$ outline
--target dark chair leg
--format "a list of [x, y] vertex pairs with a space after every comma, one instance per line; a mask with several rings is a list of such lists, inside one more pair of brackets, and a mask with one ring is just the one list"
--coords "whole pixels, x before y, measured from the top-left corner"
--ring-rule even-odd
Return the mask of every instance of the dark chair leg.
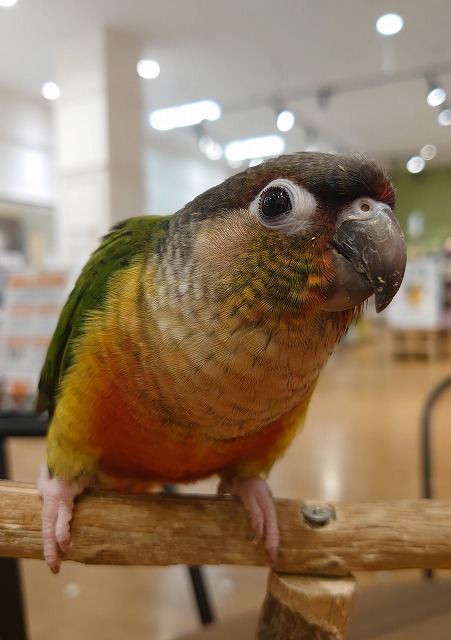
[[196, 600], [199, 616], [203, 625], [206, 626], [214, 621], [214, 617], [210, 601], [206, 587], [204, 573], [202, 567], [198, 566], [190, 566], [188, 568]]
[[9, 558], [0, 558], [0, 636], [1, 640], [26, 640], [27, 636], [22, 598], [19, 561]]
[[[451, 375], [440, 382], [430, 393], [427, 399], [422, 413], [421, 422], [421, 446], [423, 490], [423, 497], [427, 499], [432, 498], [432, 469], [431, 446], [431, 439], [430, 435], [431, 429], [431, 419], [432, 411], [437, 401], [446, 389], [451, 388]], [[426, 569], [423, 575], [428, 579], [433, 579], [433, 571], [430, 569]]]
[[[19, 560], [8, 558], [0, 558], [0, 640], [26, 640], [27, 636], [25, 622], [24, 610], [22, 596]], [[4, 479], [8, 479], [8, 473], [6, 453], [6, 438], [0, 438], [0, 478]]]

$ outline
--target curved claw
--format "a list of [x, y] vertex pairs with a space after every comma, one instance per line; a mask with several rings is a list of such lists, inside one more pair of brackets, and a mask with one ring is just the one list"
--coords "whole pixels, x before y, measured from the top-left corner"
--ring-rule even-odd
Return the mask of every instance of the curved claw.
[[241, 500], [250, 517], [252, 527], [255, 533], [255, 543], [259, 543], [264, 537], [269, 559], [271, 566], [276, 563], [279, 545], [279, 531], [277, 519], [277, 515], [271, 493], [265, 480], [259, 477], [249, 477], [247, 478], [240, 478], [233, 480], [222, 480], [219, 485], [218, 490], [218, 494], [229, 494], [238, 496]]

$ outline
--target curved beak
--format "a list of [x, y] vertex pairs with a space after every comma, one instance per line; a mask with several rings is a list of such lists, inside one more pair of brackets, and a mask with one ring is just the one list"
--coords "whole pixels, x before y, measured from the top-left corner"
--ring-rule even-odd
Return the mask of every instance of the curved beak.
[[337, 221], [336, 232], [331, 244], [335, 271], [335, 275], [330, 291], [330, 295], [323, 308], [336, 311], [346, 309], [360, 304], [374, 293], [376, 311], [379, 312], [386, 308], [400, 287], [406, 266], [406, 251], [404, 237], [399, 224], [391, 209], [386, 204], [374, 201], [365, 200], [365, 210], [361, 205], [363, 201], [355, 201], [341, 211]]

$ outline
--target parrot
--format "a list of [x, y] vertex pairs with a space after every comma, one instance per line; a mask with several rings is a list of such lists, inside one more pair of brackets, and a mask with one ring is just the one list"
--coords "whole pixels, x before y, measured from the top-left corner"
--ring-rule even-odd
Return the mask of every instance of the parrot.
[[144, 492], [151, 484], [188, 484], [214, 475], [219, 478], [218, 493], [236, 496], [247, 510], [257, 543], [264, 544], [270, 565], [276, 562], [280, 541], [277, 515], [267, 477], [273, 465], [286, 450], [303, 423], [318, 378], [335, 347], [373, 294], [377, 313], [386, 308], [400, 287], [407, 259], [403, 234], [394, 212], [395, 194], [389, 174], [377, 161], [360, 152], [328, 153], [302, 151], [271, 158], [236, 174], [198, 196], [171, 216], [136, 216], [115, 224], [103, 238], [81, 271], [63, 307], [42, 367], [36, 398], [37, 413], [48, 412], [47, 459], [40, 472], [38, 489], [42, 502], [43, 555], [52, 572], [57, 573], [71, 543], [70, 525], [76, 498], [87, 488]]

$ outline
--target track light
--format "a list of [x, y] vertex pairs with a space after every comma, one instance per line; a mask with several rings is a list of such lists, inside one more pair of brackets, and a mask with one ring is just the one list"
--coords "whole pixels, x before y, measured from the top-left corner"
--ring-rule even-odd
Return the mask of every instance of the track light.
[[429, 106], [435, 107], [441, 105], [445, 100], [447, 95], [445, 90], [441, 87], [435, 82], [427, 78], [428, 91], [426, 99]]
[[428, 105], [435, 107], [441, 105], [445, 101], [446, 97], [446, 92], [443, 88], [439, 87], [435, 87], [429, 91], [427, 97], [427, 101]]
[[447, 126], [451, 125], [451, 109], [449, 108], [443, 108], [438, 115], [438, 120], [439, 124], [443, 126]]
[[421, 156], [415, 155], [410, 158], [407, 163], [407, 170], [411, 173], [415, 174], [419, 173], [424, 169], [425, 165], [425, 161]]
[[437, 149], [435, 145], [428, 143], [430, 144], [426, 144], [421, 148], [420, 153], [420, 155], [423, 160], [428, 161], [432, 160], [436, 155], [437, 153]]

